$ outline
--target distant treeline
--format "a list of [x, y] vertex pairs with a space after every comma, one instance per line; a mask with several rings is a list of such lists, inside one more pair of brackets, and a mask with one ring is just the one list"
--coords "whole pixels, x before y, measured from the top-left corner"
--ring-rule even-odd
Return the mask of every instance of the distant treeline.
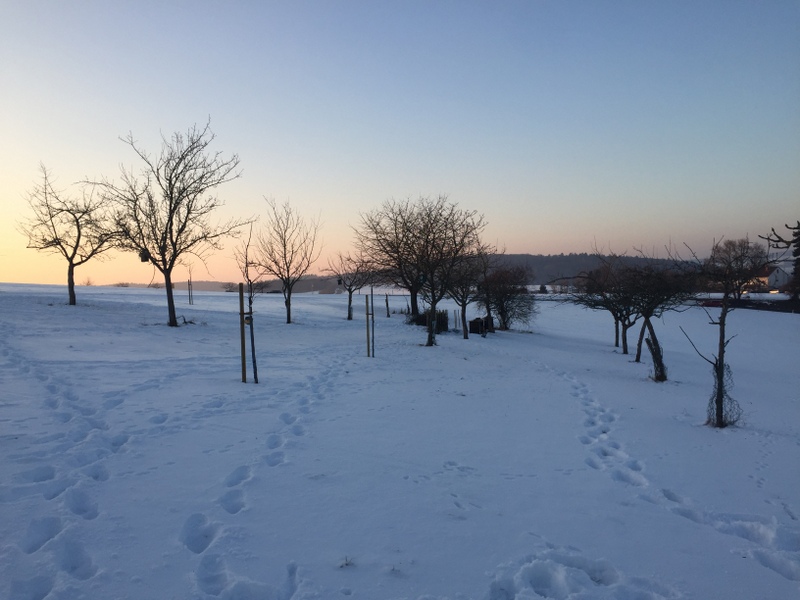
[[[511, 267], [524, 266], [531, 274], [530, 285], [552, 284], [563, 278], [569, 278], [597, 268], [601, 263], [601, 257], [595, 254], [582, 253], [558, 254], [557, 255], [507, 254], [499, 257], [502, 263]], [[307, 275], [298, 283], [295, 292], [305, 292], [334, 293], [337, 287], [336, 278], [323, 275]], [[195, 290], [236, 291], [237, 283], [229, 282], [196, 281], [193, 285]], [[280, 293], [281, 285], [277, 279], [265, 282], [265, 292]], [[633, 265], [646, 263], [653, 260], [632, 256], [622, 258]], [[185, 290], [187, 286], [186, 281], [177, 281], [174, 289]]]
[[[590, 271], [599, 267], [603, 258], [595, 254], [582, 253], [578, 254], [572, 253], [555, 255], [508, 254], [501, 257], [504, 263], [513, 267], [521, 266], [527, 268], [532, 275], [532, 279], [528, 284], [550, 284], [560, 279], [573, 277], [583, 272]], [[626, 257], [622, 260], [632, 265], [644, 264], [648, 263], [652, 264], [653, 260], [634, 256]], [[670, 263], [667, 259], [662, 261], [666, 264]]]

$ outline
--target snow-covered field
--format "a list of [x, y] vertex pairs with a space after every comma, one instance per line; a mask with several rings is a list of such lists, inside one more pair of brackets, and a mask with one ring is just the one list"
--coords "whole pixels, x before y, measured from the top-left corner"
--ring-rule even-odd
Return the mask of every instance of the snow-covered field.
[[[63, 287], [3, 285], [0, 295], [0, 599], [151, 599], [220, 598], [250, 600], [449, 598], [456, 599], [789, 600], [800, 597], [800, 316], [739, 310], [731, 314], [729, 359], [745, 420], [741, 427], [717, 430], [702, 426], [713, 378], [677, 327], [682, 324], [702, 351], [714, 352], [716, 331], [700, 308], [669, 315], [658, 325], [671, 381], [660, 385], [649, 380], [649, 359], [638, 365], [614, 349], [611, 317], [545, 301], [530, 329], [462, 340], [457, 332], [439, 336], [437, 348], [422, 347], [424, 332], [377, 306], [375, 359], [366, 357], [364, 297], [356, 297], [356, 321], [345, 321], [345, 296], [299, 295], [293, 304], [296, 324], [286, 325], [280, 295], [257, 297], [256, 333], [261, 384], [241, 383], [236, 294], [197, 293], [192, 307], [180, 293], [178, 311], [195, 324], [168, 329], [163, 290], [79, 288], [77, 307], [66, 307]], [[404, 297], [390, 297], [393, 310], [406, 307]]]

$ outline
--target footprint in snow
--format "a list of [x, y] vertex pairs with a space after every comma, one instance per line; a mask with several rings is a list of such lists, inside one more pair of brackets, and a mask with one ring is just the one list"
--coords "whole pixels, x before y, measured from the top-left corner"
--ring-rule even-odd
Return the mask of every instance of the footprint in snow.
[[37, 575], [32, 578], [24, 580], [12, 580], [10, 589], [11, 598], [30, 599], [43, 599], [48, 596], [53, 589], [54, 585], [54, 577], [45, 575]]
[[96, 574], [97, 568], [93, 563], [90, 557], [81, 543], [77, 540], [69, 537], [60, 540], [55, 552], [56, 562], [61, 569], [73, 578], [83, 581], [88, 580]]
[[228, 571], [223, 557], [217, 554], [208, 554], [202, 558], [196, 572], [196, 578], [198, 587], [205, 593], [214, 596], [219, 596], [229, 583]]
[[282, 446], [284, 442], [283, 437], [279, 434], [271, 434], [267, 437], [266, 444], [267, 448], [273, 450], [278, 448]]
[[217, 536], [219, 529], [219, 525], [215, 523], [210, 522], [207, 516], [201, 513], [194, 513], [188, 517], [182, 528], [179, 539], [190, 551], [196, 554], [200, 554], [205, 551]]
[[27, 554], [32, 554], [58, 535], [62, 529], [62, 522], [60, 517], [46, 517], [39, 519], [35, 519], [30, 522], [25, 535], [19, 545], [22, 550]]
[[87, 520], [94, 520], [98, 515], [98, 509], [96, 504], [85, 490], [79, 488], [73, 487], [66, 492], [64, 499], [65, 504], [72, 513]]
[[50, 465], [41, 465], [29, 470], [17, 474], [14, 478], [15, 481], [22, 483], [37, 483], [49, 481], [55, 478], [55, 468]]
[[244, 493], [239, 489], [231, 489], [226, 492], [219, 498], [219, 502], [223, 509], [230, 514], [236, 514], [242, 510], [245, 506], [244, 497]]
[[250, 467], [244, 465], [236, 468], [224, 481], [224, 485], [227, 487], [234, 487], [250, 479], [252, 475]]
[[284, 463], [284, 455], [283, 451], [275, 451], [265, 456], [265, 461], [269, 467], [274, 467]]

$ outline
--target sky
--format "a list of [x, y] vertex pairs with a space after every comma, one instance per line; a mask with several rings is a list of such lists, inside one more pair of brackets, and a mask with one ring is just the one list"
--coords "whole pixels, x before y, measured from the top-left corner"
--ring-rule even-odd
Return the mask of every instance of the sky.
[[[160, 150], [161, 138], [209, 122], [216, 137], [211, 149], [241, 158], [242, 177], [215, 190], [224, 204], [218, 219], [266, 215], [266, 198], [289, 202], [303, 217], [320, 220], [323, 255], [314, 270], [324, 270], [329, 255], [350, 250], [360, 217], [388, 200], [445, 194], [464, 209], [479, 211], [488, 223], [484, 238], [511, 253], [634, 252], [636, 248], [664, 256], [666, 246], [707, 252], [715, 238], [756, 237], [800, 218], [800, 2], [796, 0], [755, 2], [730, 0], [652, 2], [628, 1], [278, 1], [0, 1], [0, 282], [61, 283], [66, 280], [66, 259], [29, 249], [17, 225], [31, 214], [26, 199], [45, 164], [64, 191], [79, 193], [76, 182], [104, 177], [118, 180], [121, 166], [138, 170], [137, 156], [120, 138], [130, 133], [149, 154]], [[92, 261], [77, 270], [78, 283], [150, 282], [156, 274], [134, 256], [114, 253], [104, 262]], [[232, 239], [206, 263], [179, 266], [174, 276], [225, 281], [239, 280]]]

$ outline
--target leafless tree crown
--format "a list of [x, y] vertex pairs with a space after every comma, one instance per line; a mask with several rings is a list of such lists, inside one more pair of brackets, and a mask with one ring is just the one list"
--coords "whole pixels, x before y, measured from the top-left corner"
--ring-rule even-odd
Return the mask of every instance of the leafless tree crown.
[[143, 164], [138, 172], [121, 167], [121, 181], [117, 183], [106, 179], [96, 183], [102, 188], [104, 195], [115, 207], [114, 219], [120, 248], [138, 253], [143, 262], [149, 262], [164, 275], [170, 315], [169, 325], [177, 325], [171, 293], [171, 275], [175, 266], [188, 255], [192, 255], [204, 262], [210, 251], [220, 249], [223, 237], [236, 234], [239, 228], [250, 221], [243, 219], [231, 219], [222, 223], [213, 223], [210, 215], [224, 203], [211, 192], [216, 188], [239, 177], [239, 158], [236, 154], [226, 158], [219, 152], [212, 152], [209, 147], [215, 138], [208, 123], [204, 127], [193, 126], [185, 134], [178, 132], [168, 139], [162, 136], [162, 145], [158, 156], [148, 155], [130, 133], [122, 140], [132, 148]]
[[28, 202], [33, 215], [27, 220], [19, 224], [19, 229], [28, 239], [28, 248], [60, 254], [66, 259], [68, 266], [68, 282], [69, 304], [76, 304], [74, 285], [74, 269], [93, 258], [100, 258], [103, 253], [111, 249], [116, 237], [110, 222], [107, 202], [89, 186], [82, 186], [80, 197], [74, 197], [56, 189], [49, 171], [41, 164], [41, 183], [36, 184], [28, 196]]
[[296, 283], [304, 276], [319, 257], [321, 250], [318, 237], [320, 225], [318, 220], [306, 220], [286, 202], [279, 206], [273, 199], [265, 198], [269, 209], [264, 224], [258, 234], [256, 263], [264, 273], [269, 273], [281, 281], [287, 312], [287, 323], [291, 323], [291, 294]]

